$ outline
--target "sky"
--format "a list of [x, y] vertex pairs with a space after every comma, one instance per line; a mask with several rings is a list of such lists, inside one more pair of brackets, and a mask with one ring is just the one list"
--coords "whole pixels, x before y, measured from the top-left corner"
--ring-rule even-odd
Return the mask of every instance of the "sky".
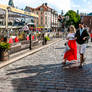
[[[63, 12], [67, 12], [69, 10], [75, 10], [75, 11], [79, 10], [79, 12], [83, 13], [87, 12], [85, 13], [89, 13], [92, 12], [92, 0], [13, 0], [15, 6], [21, 9], [23, 8], [24, 10], [25, 6], [29, 6], [34, 8], [42, 4], [43, 3], [48, 3], [49, 6], [54, 9], [60, 13], [62, 9], [63, 10], [65, 11]], [[3, 4], [7, 5], [9, 1], [10, 0], [0, 0], [0, 4]]]

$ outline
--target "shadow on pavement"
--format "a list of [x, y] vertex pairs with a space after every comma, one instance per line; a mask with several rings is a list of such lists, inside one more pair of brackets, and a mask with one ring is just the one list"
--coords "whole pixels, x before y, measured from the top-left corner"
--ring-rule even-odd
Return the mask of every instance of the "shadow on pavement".
[[61, 47], [59, 48], [54, 48], [57, 49], [64, 49], [66, 47]]
[[[61, 66], [61, 64], [52, 64], [50, 65], [42, 65], [32, 66], [32, 65], [16, 68], [17, 69], [8, 70], [9, 73], [7, 74], [8, 76], [13, 75], [17, 76], [17, 78], [13, 79], [12, 82], [12, 86], [13, 86], [15, 91], [13, 92], [56, 92], [57, 90], [61, 90], [58, 92], [92, 92], [92, 64], [84, 65], [83, 69], [74, 68], [72, 69], [67, 69], [63, 70]], [[20, 76], [18, 75], [21, 75], [21, 78]], [[19, 79], [18, 77], [19, 76]], [[66, 90], [68, 91], [65, 91]]]

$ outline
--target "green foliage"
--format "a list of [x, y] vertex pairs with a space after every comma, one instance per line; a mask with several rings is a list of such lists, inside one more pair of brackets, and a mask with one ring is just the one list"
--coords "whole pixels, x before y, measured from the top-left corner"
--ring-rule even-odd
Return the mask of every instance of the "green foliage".
[[68, 26], [73, 25], [77, 28], [79, 23], [81, 19], [79, 15], [74, 11], [73, 10], [69, 10], [65, 15], [66, 16], [64, 17], [69, 16], [69, 20], [65, 20], [66, 22], [67, 27]]
[[1, 42], [0, 43], [0, 51], [3, 51], [11, 49], [10, 48], [10, 44], [9, 43]]

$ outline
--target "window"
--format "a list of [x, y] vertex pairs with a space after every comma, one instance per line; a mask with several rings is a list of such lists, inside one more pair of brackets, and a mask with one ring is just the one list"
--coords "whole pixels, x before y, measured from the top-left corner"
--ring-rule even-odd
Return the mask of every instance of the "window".
[[31, 22], [34, 23], [34, 19], [31, 19]]
[[37, 27], [39, 24], [39, 22], [37, 18]]
[[47, 13], [44, 14], [47, 15]]
[[41, 12], [41, 16], [43, 13], [44, 12]]
[[43, 17], [41, 15], [41, 25], [43, 25]]
[[45, 17], [45, 23], [47, 26], [47, 17]]
[[43, 21], [43, 16], [41, 16], [41, 20]]
[[43, 8], [40, 8], [41, 11], [43, 11]]
[[38, 11], [37, 14], [38, 16]]

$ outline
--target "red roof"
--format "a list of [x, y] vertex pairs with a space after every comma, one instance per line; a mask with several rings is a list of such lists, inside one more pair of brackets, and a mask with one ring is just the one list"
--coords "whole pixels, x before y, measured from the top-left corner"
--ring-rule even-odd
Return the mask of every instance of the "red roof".
[[41, 7], [42, 9], [43, 7], [44, 11], [48, 11], [48, 9], [52, 9], [51, 8], [44, 4], [42, 4], [42, 5], [36, 8], [36, 10], [40, 10]]
[[44, 11], [48, 11], [50, 8], [50, 10], [52, 9], [45, 4], [42, 4], [42, 5], [36, 8], [28, 7], [29, 6], [25, 7], [28, 8], [32, 11], [36, 10], [40, 10], [40, 8], [43, 8]]

